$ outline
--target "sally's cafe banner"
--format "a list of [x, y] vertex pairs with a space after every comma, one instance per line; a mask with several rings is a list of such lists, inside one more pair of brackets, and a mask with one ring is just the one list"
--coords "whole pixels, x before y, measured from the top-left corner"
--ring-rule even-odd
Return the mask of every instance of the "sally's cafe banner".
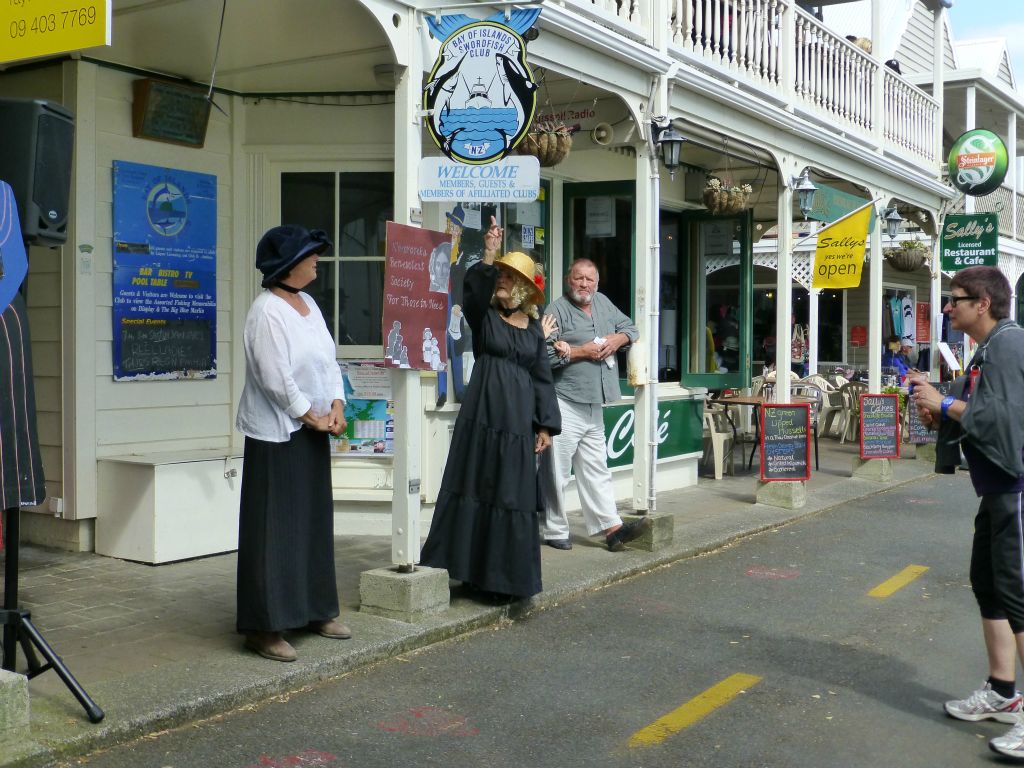
[[868, 203], [818, 232], [812, 281], [812, 289], [834, 288], [838, 289], [859, 287], [862, 277], [869, 227], [874, 210], [874, 203]]

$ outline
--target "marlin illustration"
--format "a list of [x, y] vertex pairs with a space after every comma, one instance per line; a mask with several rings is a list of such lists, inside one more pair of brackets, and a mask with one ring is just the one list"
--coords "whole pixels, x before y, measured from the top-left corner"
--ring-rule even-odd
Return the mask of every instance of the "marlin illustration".
[[454, 90], [454, 83], [450, 89], [445, 87], [449, 80], [458, 75], [461, 66], [467, 54], [464, 54], [454, 65], [445, 70], [438, 72], [437, 76], [425, 86], [425, 91], [427, 99], [427, 109], [432, 109], [439, 95], [440, 91], [444, 90], [451, 94]]
[[451, 147], [456, 137], [463, 129], [462, 127], [454, 129], [451, 133], [444, 137], [444, 143], [442, 149], [443, 153], [451, 159]]
[[522, 114], [521, 122], [525, 122], [527, 112], [532, 114], [536, 96], [537, 84], [529, 79], [527, 74], [518, 61], [505, 54], [496, 53], [494, 57], [501, 77], [511, 90], [511, 94], [506, 94], [504, 101], [505, 106], [512, 105]]

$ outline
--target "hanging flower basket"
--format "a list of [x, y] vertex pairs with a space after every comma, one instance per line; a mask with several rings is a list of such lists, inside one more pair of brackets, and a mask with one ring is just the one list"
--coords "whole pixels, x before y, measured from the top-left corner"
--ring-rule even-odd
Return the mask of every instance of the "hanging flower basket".
[[551, 167], [563, 161], [569, 153], [573, 142], [571, 131], [564, 124], [536, 123], [531, 130], [516, 147], [516, 153], [520, 155], [531, 155], [537, 157], [541, 167]]
[[716, 177], [710, 177], [703, 193], [703, 201], [710, 214], [731, 214], [747, 209], [752, 188], [748, 183], [732, 187]]
[[890, 248], [883, 251], [884, 258], [893, 269], [903, 272], [913, 272], [922, 267], [927, 259], [929, 252], [922, 246], [906, 246], [899, 248]]

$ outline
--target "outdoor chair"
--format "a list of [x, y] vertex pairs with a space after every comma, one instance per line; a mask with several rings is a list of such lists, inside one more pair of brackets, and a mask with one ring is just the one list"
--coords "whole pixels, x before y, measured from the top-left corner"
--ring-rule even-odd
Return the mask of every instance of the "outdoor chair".
[[734, 450], [735, 444], [735, 431], [729, 419], [727, 408], [715, 405], [709, 402], [705, 402], [703, 417], [703, 454], [702, 463], [707, 463], [709, 459], [713, 460], [715, 480], [721, 480], [726, 469], [730, 475], [735, 474]]
[[860, 395], [868, 392], [868, 385], [863, 382], [847, 382], [839, 390], [843, 400], [844, 419], [840, 442], [843, 443], [847, 440], [856, 440], [859, 433], [859, 421]]

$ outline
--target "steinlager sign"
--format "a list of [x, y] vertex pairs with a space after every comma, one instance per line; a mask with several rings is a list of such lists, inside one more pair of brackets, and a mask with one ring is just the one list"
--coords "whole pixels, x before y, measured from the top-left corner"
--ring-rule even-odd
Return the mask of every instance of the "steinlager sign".
[[948, 159], [948, 167], [950, 182], [958, 190], [969, 196], [983, 196], [989, 194], [1002, 184], [1008, 170], [1008, 154], [1005, 145], [997, 135], [990, 131], [981, 129], [964, 132], [953, 144]]
[[956, 271], [973, 266], [998, 266], [998, 219], [996, 214], [949, 215], [945, 217], [941, 233], [941, 269], [948, 272]]

